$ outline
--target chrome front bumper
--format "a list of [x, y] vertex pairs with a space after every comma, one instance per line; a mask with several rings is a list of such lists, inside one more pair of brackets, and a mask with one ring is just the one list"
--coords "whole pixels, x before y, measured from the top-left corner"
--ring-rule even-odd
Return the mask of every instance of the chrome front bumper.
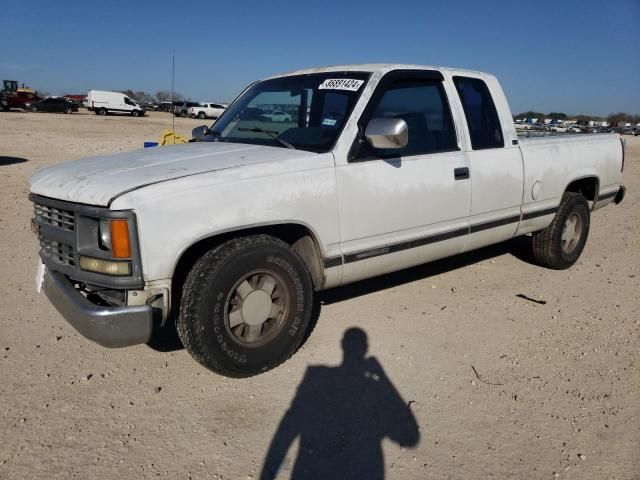
[[148, 342], [152, 335], [154, 327], [154, 309], [148, 305], [134, 306], [99, 306], [92, 303], [81, 294], [66, 277], [59, 273], [52, 272], [47, 269], [44, 276], [43, 288], [49, 300], [63, 317], [80, 333], [87, 338], [103, 346], [112, 348], [129, 346]]

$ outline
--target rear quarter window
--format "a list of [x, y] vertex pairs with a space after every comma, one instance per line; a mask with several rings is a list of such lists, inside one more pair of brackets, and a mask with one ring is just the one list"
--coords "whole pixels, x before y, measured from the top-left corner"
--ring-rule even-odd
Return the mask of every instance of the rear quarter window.
[[501, 126], [495, 105], [490, 92], [485, 82], [477, 78], [461, 77], [454, 77], [453, 80], [462, 103], [470, 135], [473, 150], [504, 147], [504, 141]]

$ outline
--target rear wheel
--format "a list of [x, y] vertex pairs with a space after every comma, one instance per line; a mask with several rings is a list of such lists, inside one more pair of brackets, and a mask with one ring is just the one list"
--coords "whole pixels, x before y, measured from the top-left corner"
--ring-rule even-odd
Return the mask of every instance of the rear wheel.
[[590, 214], [588, 202], [584, 196], [573, 192], [565, 192], [561, 204], [551, 224], [543, 230], [535, 233], [533, 237], [533, 252], [536, 262], [542, 266], [554, 269], [566, 269], [575, 264], [582, 252], [587, 240], [590, 224]]
[[72, 109], [71, 107], [66, 107], [64, 111], [65, 114], [71, 114], [73, 110]]
[[30, 107], [30, 111], [36, 113], [34, 112], [38, 112], [38, 107], [34, 105], [33, 105]]
[[187, 351], [200, 363], [213, 371], [229, 377], [245, 377], [259, 374], [275, 367], [289, 358], [301, 344], [310, 325], [313, 308], [313, 284], [301, 258], [279, 239], [264, 234], [231, 240], [205, 253], [195, 264], [185, 280], [179, 317], [176, 322], [177, 331]]
[[99, 108], [101, 109], [98, 109], [97, 113], [99, 114], [97, 115], [106, 116], [107, 114], [107, 110], [103, 108]]
[[203, 112], [199, 112], [198, 115], [197, 115], [199, 119], [205, 119], [206, 117], [205, 113]]

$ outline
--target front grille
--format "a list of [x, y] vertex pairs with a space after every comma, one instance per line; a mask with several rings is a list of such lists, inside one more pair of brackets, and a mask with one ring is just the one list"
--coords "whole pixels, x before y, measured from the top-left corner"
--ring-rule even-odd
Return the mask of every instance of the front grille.
[[44, 260], [51, 260], [56, 263], [73, 267], [75, 266], [75, 261], [74, 250], [72, 246], [59, 242], [45, 238], [43, 234], [38, 234], [38, 238], [40, 243], [41, 249], [40, 253]]
[[[58, 272], [75, 281], [94, 288], [103, 288], [120, 290], [130, 288], [142, 288], [144, 284], [140, 262], [140, 255], [137, 243], [137, 227], [135, 214], [128, 211], [111, 211], [107, 208], [80, 204], [49, 198], [31, 193], [29, 197], [34, 204], [34, 216], [32, 220], [32, 227], [38, 238], [40, 249], [39, 253], [48, 270]], [[80, 269], [79, 262], [80, 255], [110, 260], [109, 252], [101, 249], [98, 243], [99, 221], [104, 218], [126, 218], [130, 227], [132, 254], [131, 262], [132, 274], [128, 276], [116, 277]]]
[[34, 219], [37, 223], [50, 225], [61, 228], [68, 231], [74, 231], [75, 227], [74, 214], [72, 210], [61, 209], [41, 204], [35, 204], [35, 217]]
[[43, 203], [34, 203], [34, 215], [33, 222], [37, 229], [37, 234], [40, 245], [40, 255], [45, 263], [52, 266], [75, 269], [76, 264], [75, 245], [75, 213], [71, 206], [55, 204], [54, 206]]

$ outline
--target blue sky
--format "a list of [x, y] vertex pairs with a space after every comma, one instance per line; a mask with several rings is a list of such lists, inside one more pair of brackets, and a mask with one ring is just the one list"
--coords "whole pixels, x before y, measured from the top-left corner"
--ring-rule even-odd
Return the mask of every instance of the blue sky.
[[347, 63], [394, 62], [452, 66], [487, 71], [499, 76], [514, 113], [529, 109], [605, 115], [617, 111], [640, 113], [640, 0], [436, 1], [303, 1], [297, 0], [241, 1], [73, 1], [57, 2], [33, 0], [27, 1], [3, 1], [0, 11], [0, 78], [14, 79], [51, 94], [82, 93], [90, 89], [126, 89], [154, 91], [170, 88], [171, 54], [176, 55], [176, 91], [197, 100], [231, 101], [248, 82], [280, 72], [311, 66]]

